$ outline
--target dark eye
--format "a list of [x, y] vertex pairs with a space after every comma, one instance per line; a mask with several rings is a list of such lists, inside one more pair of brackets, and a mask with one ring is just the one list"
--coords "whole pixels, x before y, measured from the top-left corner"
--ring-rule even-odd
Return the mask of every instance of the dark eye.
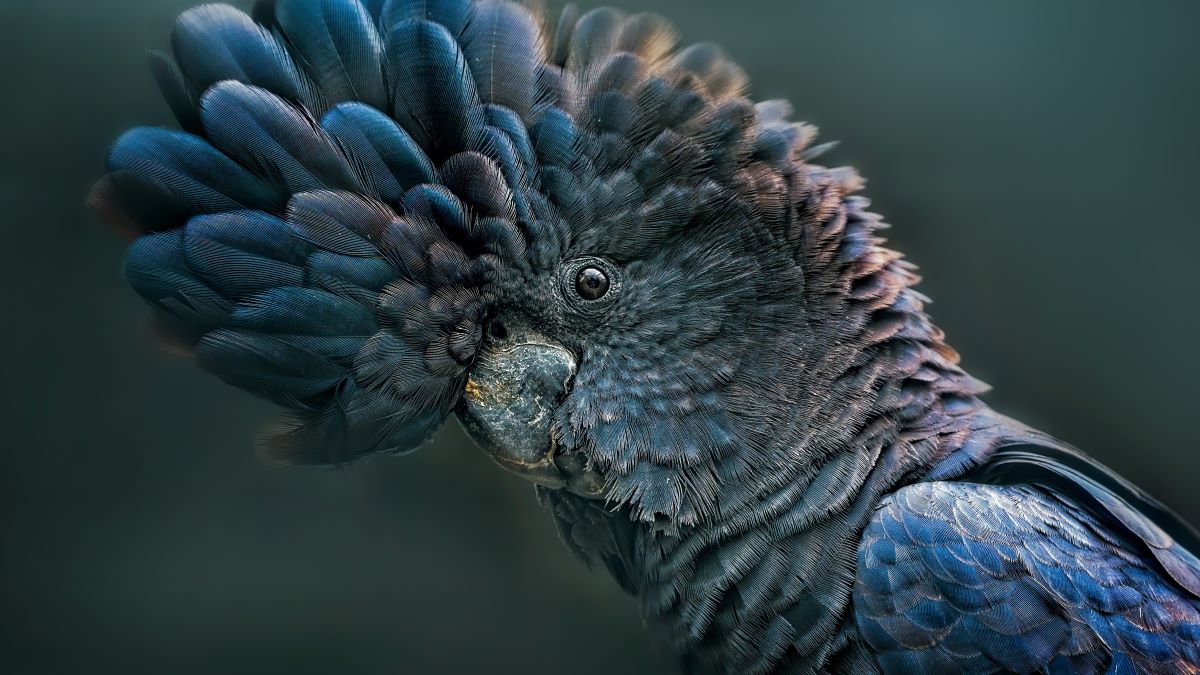
[[608, 275], [598, 267], [588, 266], [580, 270], [576, 278], [576, 290], [580, 297], [586, 300], [592, 301], [601, 299], [607, 294], [610, 288], [610, 281]]

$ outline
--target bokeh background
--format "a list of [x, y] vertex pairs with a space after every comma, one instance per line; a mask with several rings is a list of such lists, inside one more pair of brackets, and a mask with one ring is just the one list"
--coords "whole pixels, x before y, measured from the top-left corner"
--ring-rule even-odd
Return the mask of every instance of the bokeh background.
[[[3, 444], [0, 669], [12, 673], [653, 673], [661, 669], [634, 607], [603, 574], [592, 574], [569, 557], [526, 484], [492, 467], [454, 427], [412, 458], [377, 460], [344, 472], [269, 469], [252, 452], [254, 434], [271, 409], [153, 349], [138, 332], [145, 310], [119, 277], [123, 244], [81, 206], [110, 140], [130, 125], [171, 123], [144, 66], [143, 48], [165, 48], [173, 17], [193, 0], [0, 0], [0, 104], [3, 304]], [[786, 97], [828, 137], [845, 141], [832, 159], [862, 168], [877, 208], [895, 225], [891, 241], [923, 267], [934, 313], [972, 372], [995, 386], [994, 405], [1077, 444], [1200, 523], [1200, 454], [1196, 440], [1199, 222], [1193, 202], [1200, 180], [1200, 56], [1194, 36], [1200, 2], [1086, 0], [963, 2], [959, 0], [630, 0], [627, 4], [673, 17], [685, 38], [721, 41], [752, 75], [756, 97]]]

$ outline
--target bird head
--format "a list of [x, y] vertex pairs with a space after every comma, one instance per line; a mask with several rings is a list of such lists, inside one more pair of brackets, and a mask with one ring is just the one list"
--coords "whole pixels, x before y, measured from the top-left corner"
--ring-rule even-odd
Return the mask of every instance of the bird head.
[[751, 103], [743, 72], [711, 44], [679, 48], [672, 28], [658, 17], [597, 10], [580, 16], [568, 9], [557, 21], [505, 0], [273, 0], [249, 16], [226, 6], [200, 6], [179, 18], [170, 56], [152, 56], [155, 75], [184, 130], [135, 129], [117, 141], [92, 201], [107, 217], [136, 235], [125, 270], [133, 287], [153, 305], [164, 333], [193, 352], [200, 367], [286, 408], [285, 420], [264, 436], [263, 448], [272, 459], [336, 466], [373, 454], [412, 451], [455, 414], [493, 460], [547, 489], [566, 490], [627, 509], [633, 519], [676, 526], [705, 522], [785, 469], [833, 444], [878, 393], [879, 370], [864, 353], [886, 350], [904, 373], [956, 367], [908, 286], [916, 278], [898, 255], [880, 247], [854, 172], [817, 165], [814, 128], [790, 121], [787, 103]]

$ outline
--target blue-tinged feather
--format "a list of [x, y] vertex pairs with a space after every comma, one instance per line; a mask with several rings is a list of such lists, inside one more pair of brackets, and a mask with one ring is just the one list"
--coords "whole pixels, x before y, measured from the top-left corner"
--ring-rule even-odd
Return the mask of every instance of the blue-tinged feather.
[[1200, 534], [1159, 502], [1100, 464], [1069, 447], [1057, 444], [1020, 444], [1001, 449], [988, 463], [975, 472], [979, 479], [1002, 484], [1029, 482], [1051, 485], [1074, 498], [1093, 504], [1113, 518], [1127, 531], [1142, 541], [1167, 574], [1195, 598], [1200, 599], [1200, 561], [1190, 550], [1200, 549]]
[[377, 24], [387, 0], [362, 0], [362, 3], [365, 9], [372, 18]]
[[197, 363], [226, 382], [255, 394], [286, 405], [293, 405], [329, 392], [346, 376], [346, 369], [330, 359], [315, 352], [295, 346], [280, 338], [260, 333], [220, 329], [207, 335], [199, 343], [196, 351]]
[[506, 107], [522, 118], [529, 118], [536, 96], [535, 80], [538, 67], [546, 57], [546, 49], [539, 24], [527, 8], [506, 0], [480, 0], [474, 3], [471, 19], [461, 37], [462, 48], [476, 81], [480, 99], [484, 102]]
[[551, 107], [546, 110], [531, 130], [532, 141], [537, 154], [543, 165], [570, 168], [578, 156], [579, 132], [572, 117], [559, 108]]
[[455, 40], [461, 36], [472, 18], [473, 6], [472, 0], [384, 0], [380, 14], [380, 25], [385, 27], [392, 26], [407, 21], [427, 21], [442, 25]]
[[433, 182], [436, 177], [436, 170], [426, 154], [410, 135], [387, 116], [375, 109], [359, 103], [343, 103], [330, 111], [323, 119], [322, 126], [334, 136], [355, 163], [367, 184], [383, 200], [392, 204], [398, 203], [407, 189], [419, 184]]
[[234, 310], [227, 323], [230, 328], [279, 335], [298, 335], [357, 338], [360, 344], [378, 331], [378, 325], [373, 312], [359, 304], [318, 289], [297, 287], [280, 287], [245, 299]]
[[183, 250], [188, 267], [201, 279], [227, 298], [235, 300], [278, 287], [303, 285], [306, 244], [293, 236], [286, 222], [261, 212], [243, 211], [198, 217], [189, 222], [185, 233]]
[[[902, 665], [921, 673], [984, 669], [1011, 672], [1094, 672], [1118, 663], [1141, 672], [1176, 672], [1180, 665], [1196, 661], [1196, 647], [1189, 637], [1200, 623], [1200, 606], [1178, 593], [1181, 589], [1157, 569], [1144, 543], [1109, 528], [1120, 523], [1106, 516], [1102, 521], [1062, 494], [1024, 485], [1002, 488], [970, 483], [918, 483], [887, 497], [863, 536], [855, 598], [858, 627], [885, 669]], [[1008, 468], [1015, 471], [1029, 458], [1013, 456]], [[943, 628], [946, 618], [956, 621], [948, 633]]]
[[403, 200], [404, 212], [421, 217], [436, 225], [452, 239], [458, 241], [467, 241], [471, 235], [472, 222], [467, 213], [466, 207], [458, 196], [442, 185], [425, 184], [414, 187], [406, 193]]
[[377, 241], [381, 232], [396, 216], [387, 206], [348, 192], [319, 191], [296, 195], [288, 204], [287, 219], [296, 236], [324, 250], [346, 256], [367, 257], [378, 257], [381, 253], [373, 241]]
[[[107, 164], [110, 172], [127, 174], [148, 185], [156, 187], [175, 209], [187, 214], [205, 214], [246, 208], [278, 211], [285, 201], [284, 193], [266, 183], [257, 176], [211, 146], [203, 139], [188, 133], [157, 128], [138, 128], [125, 133], [110, 151]], [[178, 225], [178, 223], [146, 223], [156, 227]]]
[[249, 15], [254, 22], [266, 28], [274, 30], [276, 27], [276, 19], [275, 14], [276, 0], [256, 0], [251, 8]]
[[344, 296], [351, 297], [362, 304], [371, 305], [377, 302], [377, 293], [396, 277], [397, 272], [388, 260], [381, 258], [364, 258], [360, 256], [349, 256], [323, 251], [316, 251], [308, 258], [307, 265], [310, 271], [308, 279], [309, 283], [335, 291]]
[[494, 161], [501, 172], [507, 184], [516, 212], [517, 219], [523, 222], [528, 222], [534, 219], [525, 196], [529, 183], [519, 151], [508, 134], [497, 128], [489, 125], [474, 133], [473, 149]]
[[307, 113], [266, 90], [235, 82], [222, 82], [209, 90], [201, 100], [201, 119], [214, 145], [270, 181], [287, 194], [328, 188], [363, 192], [365, 188], [340, 147]]
[[316, 108], [313, 91], [284, 48], [270, 32], [257, 24], [246, 14], [228, 5], [211, 3], [188, 10], [179, 17], [172, 38], [173, 49], [180, 68], [200, 92], [222, 80], [234, 80], [264, 88], [286, 99]]
[[475, 82], [464, 56], [452, 34], [442, 24], [421, 20], [407, 20], [391, 26], [385, 37], [388, 79], [391, 89], [393, 116], [431, 157], [438, 161], [466, 147], [468, 140], [469, 114], [479, 103]]
[[541, 187], [546, 196], [556, 208], [564, 217], [574, 220], [583, 220], [590, 219], [592, 215], [592, 205], [589, 199], [589, 193], [585, 190], [583, 185], [574, 174], [560, 167], [547, 165], [543, 167], [541, 173]]
[[132, 244], [126, 254], [124, 269], [125, 276], [137, 293], [160, 309], [201, 331], [214, 327], [228, 315], [232, 307], [222, 296], [197, 278], [186, 262], [183, 251], [183, 230], [177, 230], [142, 237]]
[[481, 116], [487, 124], [504, 132], [512, 143], [521, 159], [525, 175], [531, 175], [535, 173], [537, 168], [537, 160], [525, 122], [519, 117], [511, 109], [495, 105], [485, 105]]
[[371, 16], [359, 0], [275, 0], [275, 15], [279, 28], [291, 47], [299, 64], [319, 89], [322, 101], [328, 106], [347, 101], [358, 101], [378, 109], [386, 109], [387, 95], [382, 73], [382, 41]]

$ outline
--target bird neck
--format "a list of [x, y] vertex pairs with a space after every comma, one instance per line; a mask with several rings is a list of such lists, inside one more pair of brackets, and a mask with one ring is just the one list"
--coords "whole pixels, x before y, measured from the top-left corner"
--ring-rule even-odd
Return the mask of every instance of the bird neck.
[[543, 492], [568, 543], [587, 561], [605, 565], [624, 588], [639, 598], [644, 616], [688, 672], [770, 672], [792, 663], [823, 669], [864, 655], [850, 608], [858, 542], [876, 506], [888, 493], [936, 474], [938, 479], [953, 479], [987, 457], [1005, 439], [1019, 433], [1017, 425], [991, 411], [976, 397], [988, 388], [958, 367], [958, 358], [923, 312], [921, 297], [903, 283], [885, 307], [864, 312], [855, 329], [824, 342], [829, 348], [809, 351], [807, 368], [784, 395], [793, 414], [770, 425], [754, 442], [771, 444], [751, 456], [771, 464], [721, 484], [715, 516], [697, 525], [683, 528], [637, 522], [624, 510], [558, 492]]
[[[1014, 424], [992, 412], [977, 399], [988, 388], [959, 368], [959, 358], [924, 312], [924, 297], [911, 288], [918, 279], [912, 267], [875, 237], [879, 219], [866, 212], [866, 201], [847, 198], [836, 207], [837, 218], [811, 220], [797, 246], [806, 281], [797, 296], [803, 320], [781, 327], [777, 344], [757, 344], [742, 358], [753, 361], [755, 380], [727, 398], [746, 408], [729, 412], [743, 422], [735, 435], [746, 448], [738, 458], [717, 468], [721, 478], [713, 514], [695, 525], [640, 522], [623, 508], [558, 492], [542, 491], [566, 541], [584, 560], [607, 567], [624, 589], [638, 597], [648, 624], [657, 630], [686, 672], [773, 672], [797, 665], [824, 672], [867, 663], [850, 607], [859, 539], [877, 505], [888, 493], [931, 476], [953, 480], [1017, 432]], [[776, 411], [764, 420], [762, 410]]]

